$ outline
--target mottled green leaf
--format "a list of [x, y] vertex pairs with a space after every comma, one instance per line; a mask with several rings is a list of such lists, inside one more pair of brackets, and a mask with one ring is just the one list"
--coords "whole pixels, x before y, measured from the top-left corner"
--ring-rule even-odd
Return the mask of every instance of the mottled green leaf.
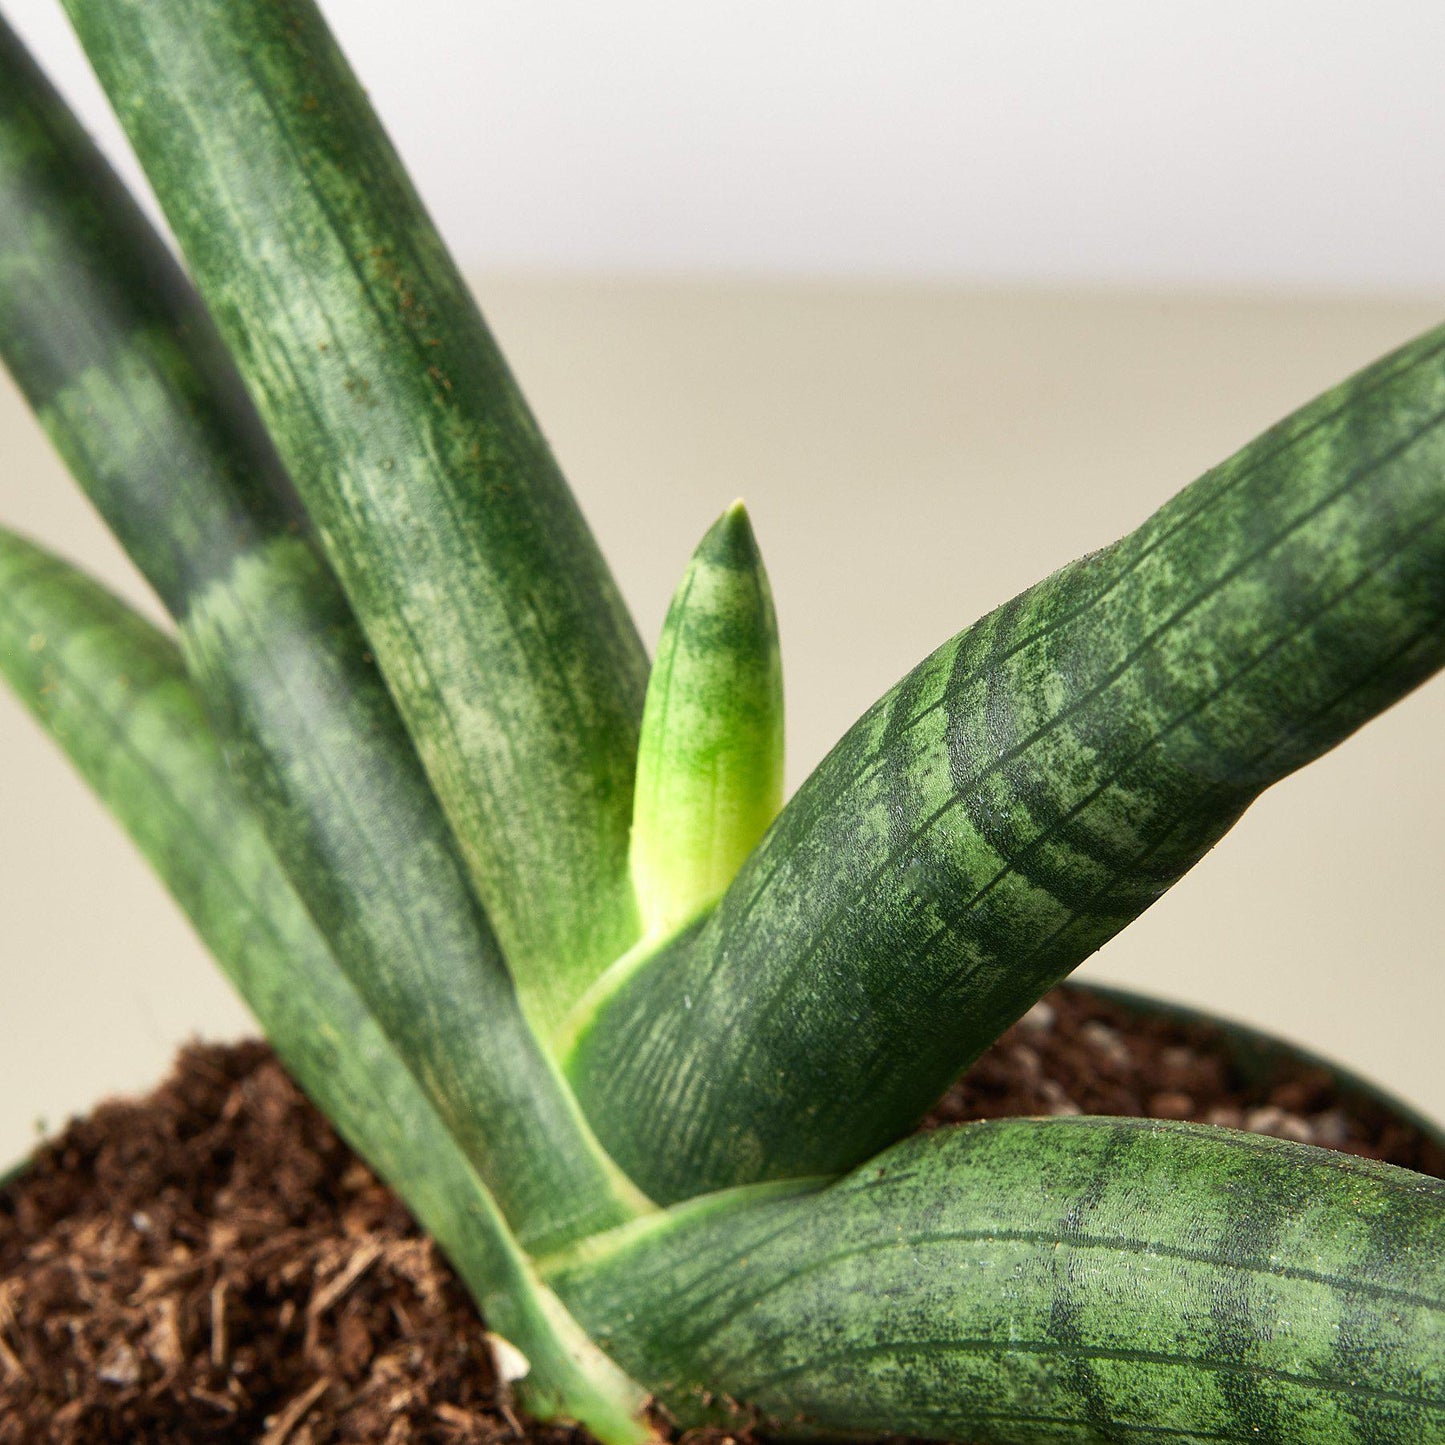
[[782, 801], [784, 736], [781, 665], [771, 591], [746, 511], [739, 501], [714, 524], [696, 550], [670, 605], [648, 686], [639, 751], [630, 859], [645, 936], [661, 939], [716, 902], [777, 813]]
[[638, 934], [626, 864], [633, 774], [646, 668], [644, 652], [593, 540], [499, 353], [367, 102], [311, 0], [70, 0], [66, 7], [152, 182], [201, 289], [308, 507], [446, 810], [535, 1024], [545, 1031]]
[[849, 1168], [907, 1130], [955, 1075], [1048, 988], [1155, 900], [1216, 842], [1262, 789], [1332, 746], [1445, 663], [1445, 329], [1399, 350], [1302, 410], [1192, 485], [1121, 542], [1066, 567], [945, 644], [864, 715], [796, 795], [705, 924], [639, 971], [601, 1008], [569, 1060], [569, 1072], [605, 1146], [652, 1197], [669, 1201], [736, 1183]]
[[620, 1222], [640, 1206], [636, 1195], [606, 1160], [521, 1014], [513, 984], [419, 760], [336, 581], [312, 543], [282, 468], [202, 305], [160, 241], [12, 35], [0, 31], [0, 348], [77, 477], [180, 621], [182, 645], [232, 759], [293, 882], [331, 945], [522, 1237], [552, 1241]]
[[341, 972], [229, 775], [173, 643], [73, 568], [0, 530], [0, 671], [143, 851], [252, 1010], [295, 1078], [355, 1148], [386, 1177], [455, 1265], [494, 1329], [514, 1342], [532, 1363], [528, 1401], [541, 1415], [584, 1419], [610, 1445], [632, 1445], [650, 1435], [640, 1418], [643, 1392], [594, 1347], [534, 1273], [489, 1194], [352, 985]]
[[548, 1277], [593, 1337], [687, 1423], [759, 1413], [766, 1433], [904, 1435], [1003, 1445], [1160, 1439], [1307, 1445], [1413, 1445], [1445, 1439], [1445, 1184], [1436, 1179], [1314, 1148], [1213, 1128], [1127, 1119], [1078, 1118], [980, 1123], [911, 1138], [834, 1185], [779, 1198], [776, 1184], [700, 1199], [555, 1262]]

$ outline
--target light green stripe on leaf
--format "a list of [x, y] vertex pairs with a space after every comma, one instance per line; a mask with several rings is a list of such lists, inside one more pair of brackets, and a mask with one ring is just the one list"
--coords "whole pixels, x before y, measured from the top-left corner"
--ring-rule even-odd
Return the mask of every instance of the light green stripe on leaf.
[[716, 902], [777, 813], [782, 801], [784, 745], [782, 682], [776, 619], [767, 578], [746, 511], [739, 501], [714, 524], [696, 550], [670, 605], [648, 687], [639, 752], [631, 844], [631, 870], [646, 937], [661, 939]]
[[341, 972], [232, 782], [174, 645], [104, 590], [40, 549], [0, 530], [0, 671], [141, 848], [252, 1010], [294, 1077], [349, 1141], [392, 1184], [458, 1269], [493, 1329], [512, 1341], [531, 1361], [527, 1401], [540, 1415], [582, 1419], [610, 1445], [634, 1445], [650, 1435], [640, 1418], [643, 1392], [592, 1344], [534, 1273], [488, 1193], [351, 984]]
[[517, 387], [367, 101], [311, 0], [261, 4], [251, 0], [71, 0], [66, 7], [165, 210], [197, 281], [315, 523], [450, 820], [534, 1024], [544, 1034], [639, 933], [626, 865], [635, 758], [647, 659], [593, 539]]
[[262, 540], [305, 527], [298, 499], [206, 311], [169, 250], [14, 33], [0, 20], [0, 355], [71, 471], [172, 614], [182, 615], [194, 590], [229, 570], [235, 554]]
[[1304, 1445], [1411, 1445], [1445, 1438], [1445, 1184], [1433, 1178], [1305, 1146], [1218, 1129], [1132, 1119], [1002, 1120], [907, 1139], [831, 1187], [777, 1200], [760, 1188], [682, 1205], [665, 1218], [586, 1245], [586, 1256], [550, 1271], [552, 1285], [599, 1341], [686, 1424], [728, 1420], [731, 1400], [769, 1436], [845, 1434], [913, 1436], [1006, 1445], [1038, 1440], [1093, 1442], [1157, 1438]]

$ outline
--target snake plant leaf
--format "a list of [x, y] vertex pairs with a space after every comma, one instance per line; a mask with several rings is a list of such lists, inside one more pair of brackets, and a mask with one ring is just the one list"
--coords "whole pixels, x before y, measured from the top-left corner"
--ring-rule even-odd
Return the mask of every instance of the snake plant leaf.
[[1087, 1117], [978, 1123], [909, 1138], [831, 1187], [770, 1198], [775, 1184], [697, 1200], [555, 1262], [549, 1279], [593, 1337], [688, 1424], [718, 1417], [727, 1397], [760, 1413], [767, 1435], [897, 1435], [1018, 1445], [1027, 1441], [1268, 1441], [1275, 1445], [1407, 1445], [1445, 1438], [1445, 1183], [1425, 1175], [1288, 1142], [1201, 1126]]
[[715, 903], [776, 815], [782, 802], [784, 741], [782, 683], [776, 619], [767, 577], [745, 507], [738, 501], [712, 526], [695, 552], [669, 608], [647, 690], [639, 750], [631, 842], [631, 870], [646, 938], [662, 939]]
[[12, 34], [0, 30], [0, 349], [74, 473], [178, 619], [184, 650], [236, 767], [295, 885], [336, 953], [523, 1238], [553, 1240], [618, 1222], [639, 1208], [637, 1196], [605, 1158], [521, 1013], [516, 992], [421, 764], [336, 581], [310, 540], [285, 473], [202, 306], [167, 251]]
[[939, 648], [851, 728], [793, 799], [707, 921], [638, 971], [598, 1010], [570, 1054], [569, 1072], [606, 1148], [650, 1196], [663, 1202], [758, 1179], [843, 1171], [903, 1134], [950, 1081], [1040, 995], [1162, 894], [1220, 838], [1261, 790], [1334, 745], [1445, 663], [1445, 329], [1400, 349], [1297, 413], [1185, 490], [1124, 540], [1062, 569]]
[[529, 1359], [528, 1403], [543, 1416], [585, 1420], [608, 1445], [635, 1445], [648, 1437], [641, 1389], [595, 1348], [534, 1272], [489, 1193], [361, 998], [336, 963], [230, 777], [174, 643], [69, 565], [0, 530], [0, 671], [137, 843], [252, 1010], [294, 1077], [349, 1141], [389, 1181], [455, 1265], [494, 1329], [514, 1342]]
[[69, 15], [137, 151], [192, 270], [307, 506], [452, 823], [533, 1020], [543, 1032], [638, 935], [626, 865], [635, 758], [646, 673], [645, 653], [590, 533], [506, 366], [361, 90], [311, 0], [147, 0], [146, 4], [69, 0]]

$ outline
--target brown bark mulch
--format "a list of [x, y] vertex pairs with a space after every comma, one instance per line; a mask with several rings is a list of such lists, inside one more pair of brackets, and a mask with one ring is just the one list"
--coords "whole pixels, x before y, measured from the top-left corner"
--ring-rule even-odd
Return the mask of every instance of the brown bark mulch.
[[[484, 1327], [448, 1266], [403, 1209], [298, 1092], [264, 1044], [188, 1046], [170, 1078], [148, 1099], [105, 1103], [44, 1147], [28, 1174], [0, 1193], [0, 1445], [97, 1445], [101, 1442], [430, 1445], [584, 1445], [583, 1433], [519, 1420], [494, 1373]], [[1351, 1108], [1322, 1068], [1250, 1084], [1231, 1068], [1211, 1031], [1153, 1020], [1141, 1025], [1124, 1008], [1079, 988], [1051, 993], [946, 1094], [924, 1127], [978, 1117], [1085, 1112], [1193, 1119], [1283, 1135], [1445, 1174], [1445, 1153], [1410, 1125], [1380, 1110]]]

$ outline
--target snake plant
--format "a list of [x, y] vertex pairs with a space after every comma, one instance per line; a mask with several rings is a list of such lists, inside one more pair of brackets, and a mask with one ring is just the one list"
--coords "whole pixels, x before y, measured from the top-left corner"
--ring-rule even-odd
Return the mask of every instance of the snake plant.
[[783, 807], [781, 679], [770, 590], [745, 512], [729, 508], [686, 566], [652, 668], [601, 556], [474, 303], [311, 0], [64, 0], [71, 19], [153, 185], [184, 259], [184, 272], [13, 36], [0, 26], [0, 350], [65, 460], [175, 619], [163, 632], [39, 546], [0, 531], [0, 669], [153, 862], [300, 1082], [429, 1229], [526, 1369], [519, 1387], [535, 1414], [581, 1421], [608, 1445], [635, 1445], [674, 1423], [754, 1421], [774, 1435], [896, 1434], [958, 1440], [1445, 1441], [1445, 1183], [1286, 1141], [1179, 1123], [1060, 1116], [912, 1132], [939, 1092], [1036, 999], [1183, 875], [1268, 785], [1318, 756], [1445, 663], [1445, 328], [1367, 367], [1205, 475], [1120, 542], [1066, 567], [956, 635], [877, 702]]

